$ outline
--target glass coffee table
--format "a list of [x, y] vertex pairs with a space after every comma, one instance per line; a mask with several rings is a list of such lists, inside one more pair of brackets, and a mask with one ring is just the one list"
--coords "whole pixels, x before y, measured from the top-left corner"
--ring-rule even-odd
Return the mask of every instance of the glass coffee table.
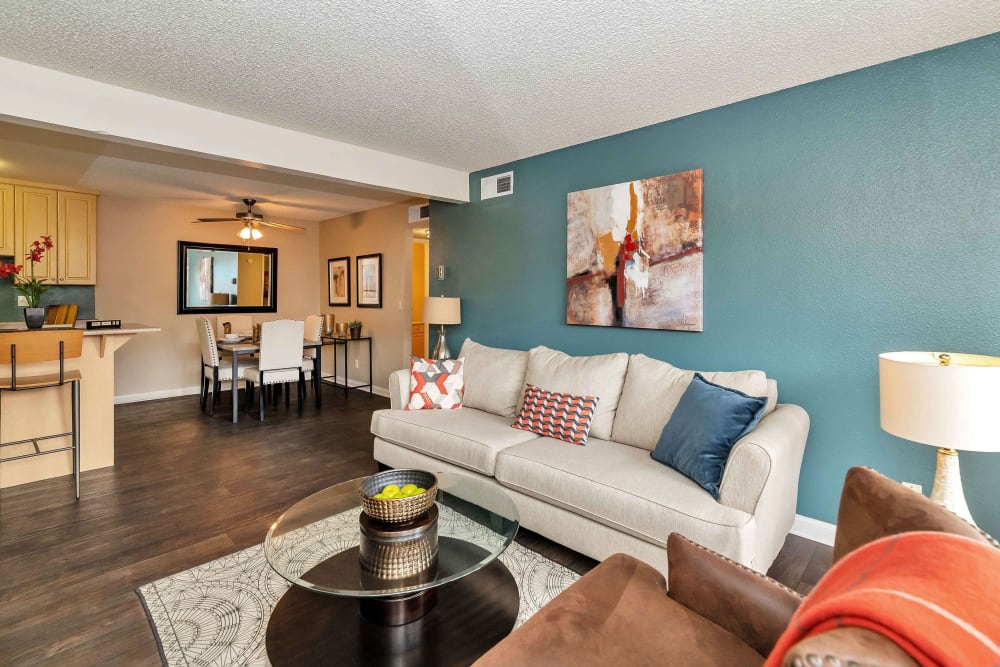
[[519, 526], [517, 510], [511, 498], [497, 485], [468, 476], [438, 472], [438, 499], [429, 513], [405, 525], [392, 527], [373, 522], [362, 514], [358, 492], [364, 479], [350, 480], [315, 493], [292, 506], [271, 526], [264, 543], [264, 555], [273, 570], [293, 585], [278, 601], [268, 623], [265, 646], [272, 665], [330, 664], [391, 665], [469, 664], [510, 632], [517, 618], [519, 599], [516, 581], [498, 558], [512, 542]]

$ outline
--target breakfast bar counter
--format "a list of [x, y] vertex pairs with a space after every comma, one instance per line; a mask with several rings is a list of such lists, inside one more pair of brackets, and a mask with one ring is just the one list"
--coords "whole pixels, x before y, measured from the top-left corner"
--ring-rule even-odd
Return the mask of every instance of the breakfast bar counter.
[[[120, 328], [87, 330], [81, 322], [77, 327], [83, 329], [83, 349], [80, 357], [64, 361], [67, 370], [79, 370], [82, 376], [80, 402], [81, 413], [80, 436], [81, 470], [85, 471], [114, 465], [114, 398], [115, 352], [136, 335], [159, 332], [160, 328], [134, 323], [123, 323]], [[0, 443], [36, 437], [48, 433], [61, 433], [69, 430], [71, 414], [71, 397], [69, 384], [62, 387], [35, 391], [3, 392], [0, 398]], [[61, 476], [72, 479], [72, 452], [66, 452], [0, 463], [0, 488]], [[18, 376], [39, 373], [58, 373], [58, 361], [34, 364], [18, 364]], [[0, 331], [24, 331], [24, 337], [33, 335], [22, 323], [0, 323]], [[10, 378], [11, 368], [6, 365], [0, 367], [0, 377]], [[42, 449], [62, 446], [57, 440], [48, 445], [40, 441]], [[33, 444], [16, 445], [27, 453], [33, 450]], [[88, 493], [84, 483], [83, 494]]]

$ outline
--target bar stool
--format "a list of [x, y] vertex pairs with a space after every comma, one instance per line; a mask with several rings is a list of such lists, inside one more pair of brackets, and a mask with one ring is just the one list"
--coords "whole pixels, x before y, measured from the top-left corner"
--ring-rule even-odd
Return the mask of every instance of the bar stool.
[[[9, 364], [10, 377], [0, 378], [0, 400], [4, 391], [22, 391], [60, 387], [68, 383], [71, 385], [71, 432], [38, 436], [16, 441], [0, 442], [0, 448], [29, 444], [35, 449], [32, 453], [10, 456], [6, 458], [0, 457], [0, 463], [72, 450], [76, 497], [80, 499], [80, 387], [82, 376], [78, 370], [65, 371], [65, 359], [80, 358], [82, 351], [83, 331], [78, 329], [54, 329], [40, 331], [0, 333], [0, 364]], [[18, 365], [57, 360], [59, 364], [58, 373], [18, 375]], [[71, 437], [71, 445], [57, 449], [43, 450], [38, 441]]]

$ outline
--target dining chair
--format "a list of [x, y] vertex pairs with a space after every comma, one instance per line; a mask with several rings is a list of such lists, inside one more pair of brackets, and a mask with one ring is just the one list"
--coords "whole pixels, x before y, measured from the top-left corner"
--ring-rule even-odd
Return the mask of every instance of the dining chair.
[[[305, 340], [319, 341], [322, 335], [323, 319], [321, 315], [310, 315], [306, 317], [304, 327], [304, 336]], [[314, 369], [317, 353], [317, 349], [306, 349], [303, 351], [302, 366], [303, 378], [308, 388]], [[319, 368], [317, 372], [323, 372]]]
[[252, 335], [253, 325], [253, 321], [252, 316], [243, 314], [223, 314], [216, 317], [216, 336], [221, 337], [224, 333], [224, 323], [228, 322], [231, 326], [231, 332], [235, 334], [248, 335]]
[[264, 401], [263, 389], [268, 386], [283, 385], [286, 395], [286, 406], [289, 402], [289, 383], [297, 383], [298, 412], [301, 416], [304, 390], [304, 377], [302, 371], [304, 322], [300, 320], [278, 320], [262, 323], [260, 346], [256, 365], [252, 365], [245, 370], [244, 375], [247, 385], [247, 411], [251, 411], [255, 386], [259, 385], [261, 390], [259, 400], [259, 420], [264, 421]]
[[214, 330], [209, 320], [203, 317], [197, 317], [195, 322], [199, 337], [202, 364], [200, 405], [203, 413], [208, 403], [210, 417], [214, 415], [214, 407], [221, 394], [223, 382], [228, 382], [233, 393], [232, 400], [236, 401], [239, 380], [244, 380], [246, 369], [253, 365], [251, 361], [239, 361], [236, 382], [233, 382], [231, 363], [221, 361]]

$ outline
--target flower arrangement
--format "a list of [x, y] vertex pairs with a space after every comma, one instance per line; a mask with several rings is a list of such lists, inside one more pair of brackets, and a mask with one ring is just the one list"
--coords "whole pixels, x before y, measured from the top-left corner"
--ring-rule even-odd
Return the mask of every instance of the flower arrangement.
[[49, 288], [43, 281], [35, 278], [35, 264], [41, 261], [47, 251], [53, 248], [52, 236], [44, 235], [32, 243], [25, 257], [30, 262], [30, 278], [21, 274], [25, 265], [5, 264], [0, 264], [0, 279], [11, 275], [14, 281], [13, 288], [17, 293], [24, 297], [29, 308], [39, 308], [41, 297]]

